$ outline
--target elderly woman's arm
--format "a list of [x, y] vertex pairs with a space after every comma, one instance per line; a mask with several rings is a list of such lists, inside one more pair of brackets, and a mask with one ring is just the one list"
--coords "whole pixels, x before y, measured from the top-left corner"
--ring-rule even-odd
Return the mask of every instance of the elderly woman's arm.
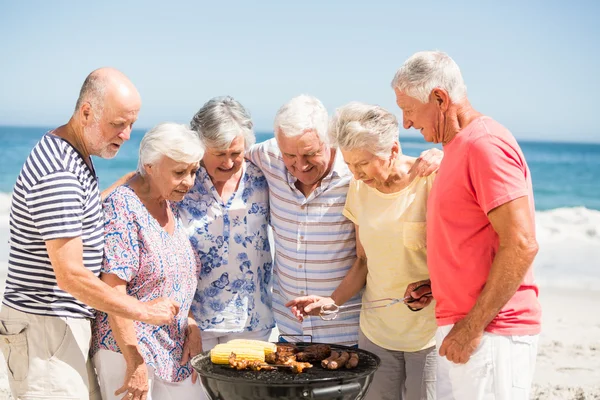
[[[127, 367], [123, 385], [115, 392], [115, 395], [125, 394], [133, 400], [145, 400], [148, 390], [148, 378], [147, 367], [138, 347], [137, 337], [134, 324], [132, 320], [108, 314], [109, 323], [116, 341], [125, 359]], [[126, 293], [126, 282], [113, 274], [106, 274], [102, 273], [101, 279], [110, 286], [122, 293]]]
[[[181, 363], [182, 366], [186, 364], [194, 357], [199, 354], [203, 351], [202, 346], [201, 332], [194, 318], [191, 309], [188, 315], [188, 325], [186, 331], [186, 336], [183, 349]], [[196, 370], [192, 370], [192, 383], [196, 383], [197, 378], [197, 374]]]
[[338, 305], [342, 305], [354, 296], [365, 286], [367, 274], [367, 258], [359, 236], [359, 227], [355, 224], [356, 238], [356, 247], [357, 257], [347, 275], [346, 276], [330, 297], [324, 297], [312, 295], [299, 297], [287, 303], [285, 307], [290, 307], [293, 314], [300, 320], [309, 315], [319, 315], [321, 306], [333, 303]]

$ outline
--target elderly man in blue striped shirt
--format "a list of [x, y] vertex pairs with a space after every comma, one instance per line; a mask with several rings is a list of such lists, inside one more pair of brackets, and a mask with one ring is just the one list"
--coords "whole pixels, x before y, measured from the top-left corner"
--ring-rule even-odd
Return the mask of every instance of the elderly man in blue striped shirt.
[[[280, 108], [276, 115], [274, 125], [275, 138], [254, 146], [249, 150], [248, 158], [261, 169], [269, 182], [271, 223], [275, 245], [273, 304], [277, 325], [285, 340], [311, 340], [315, 342], [355, 345], [358, 341], [359, 314], [343, 314], [333, 321], [325, 321], [315, 317], [307, 317], [300, 323], [285, 305], [297, 297], [308, 295], [330, 296], [346, 276], [356, 259], [356, 241], [354, 225], [342, 213], [352, 175], [344, 161], [340, 152], [330, 146], [327, 133], [328, 123], [328, 114], [322, 103], [312, 96], [302, 95], [294, 98]], [[423, 161], [417, 166], [422, 174], [429, 174], [439, 166], [439, 153], [437, 157], [429, 157], [434, 165]], [[348, 300], [347, 305], [360, 303], [360, 294]]]
[[170, 299], [159, 299], [145, 304], [117, 291], [99, 279], [104, 247], [104, 224], [97, 176], [90, 156], [113, 158], [129, 136], [142, 103], [135, 87], [121, 72], [110, 68], [102, 68], [91, 73], [84, 82], [74, 113], [68, 123], [45, 134], [30, 153], [14, 186], [10, 218], [10, 250], [8, 276], [0, 316], [0, 347], [7, 362], [10, 388], [14, 399], [99, 399], [98, 387], [88, 355], [91, 338], [91, 320], [96, 309], [119, 316], [158, 325], [171, 322], [178, 311], [178, 305]]

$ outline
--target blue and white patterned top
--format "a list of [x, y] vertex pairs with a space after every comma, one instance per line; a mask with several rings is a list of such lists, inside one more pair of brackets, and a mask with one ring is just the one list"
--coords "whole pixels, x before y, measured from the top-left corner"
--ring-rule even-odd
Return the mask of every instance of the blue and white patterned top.
[[225, 332], [257, 331], [274, 328], [275, 323], [272, 308], [272, 260], [268, 234], [269, 217], [268, 186], [264, 175], [254, 164], [244, 161], [243, 174], [236, 191], [229, 199], [221, 200], [206, 170], [202, 167], [198, 170], [194, 187], [179, 204], [181, 218], [187, 230], [191, 242], [201, 261], [200, 278], [192, 306], [193, 315], [202, 331]]

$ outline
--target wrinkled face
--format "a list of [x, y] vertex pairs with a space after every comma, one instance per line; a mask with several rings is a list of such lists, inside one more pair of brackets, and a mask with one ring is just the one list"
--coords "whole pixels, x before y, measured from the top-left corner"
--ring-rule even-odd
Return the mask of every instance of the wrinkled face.
[[276, 135], [279, 148], [283, 156], [283, 160], [286, 167], [289, 172], [302, 183], [306, 185], [312, 185], [318, 183], [326, 174], [332, 160], [332, 152], [330, 147], [321, 140], [315, 131], [310, 130], [300, 135], [293, 137], [287, 137], [280, 132]]
[[202, 160], [203, 165], [207, 171], [213, 182], [223, 182], [228, 180], [240, 170], [244, 161], [245, 141], [243, 136], [236, 136], [227, 149], [221, 150], [208, 147], [206, 150]]
[[[134, 122], [137, 120], [139, 111], [141, 106], [141, 102], [138, 93], [120, 93], [107, 93], [103, 110], [95, 110], [88, 104], [91, 114], [84, 127], [84, 137], [87, 138], [87, 147], [90, 154], [109, 159], [115, 157], [123, 143], [129, 139]], [[96, 119], [99, 112], [101, 117]]]
[[435, 143], [439, 143], [442, 139], [438, 124], [439, 110], [434, 99], [430, 95], [430, 100], [426, 103], [422, 103], [418, 100], [403, 93], [395, 89], [396, 99], [397, 104], [403, 112], [403, 125], [405, 129], [414, 128], [420, 131], [426, 141]]
[[[390, 158], [385, 159], [373, 154], [366, 150], [361, 149], [345, 150], [341, 150], [345, 161], [356, 180], [360, 180], [369, 186], [374, 187], [378, 187], [384, 184], [390, 175]], [[390, 157], [392, 156], [390, 152]]]
[[163, 156], [155, 165], [145, 165], [147, 177], [151, 186], [159, 193], [160, 197], [170, 201], [176, 202], [181, 201], [189, 190], [193, 187], [195, 179], [196, 173], [199, 167], [199, 162], [191, 163], [184, 163], [175, 161], [169, 157]]

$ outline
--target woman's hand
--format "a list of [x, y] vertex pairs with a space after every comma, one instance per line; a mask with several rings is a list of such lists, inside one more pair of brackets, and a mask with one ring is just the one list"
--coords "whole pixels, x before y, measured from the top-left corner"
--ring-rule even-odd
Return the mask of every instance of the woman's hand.
[[121, 400], [146, 400], [147, 394], [149, 389], [148, 382], [148, 376], [147, 367], [141, 356], [135, 360], [127, 360], [127, 367], [123, 386], [115, 392], [115, 396], [125, 393]]
[[[184, 344], [182, 357], [181, 362], [182, 366], [189, 362], [193, 357], [199, 354], [203, 351], [202, 346], [201, 332], [194, 319], [190, 317], [188, 320], [188, 326], [186, 332], [186, 336]], [[192, 383], [196, 383], [197, 379], [197, 373], [195, 369], [193, 369], [192, 374]]]

